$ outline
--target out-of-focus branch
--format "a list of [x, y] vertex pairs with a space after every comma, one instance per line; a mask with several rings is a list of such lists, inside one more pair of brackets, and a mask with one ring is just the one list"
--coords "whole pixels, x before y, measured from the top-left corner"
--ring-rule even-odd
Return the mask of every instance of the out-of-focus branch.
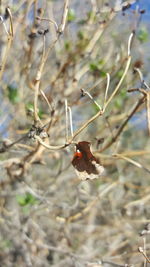
[[123, 82], [126, 75], [130, 66], [131, 60], [131, 44], [134, 36], [134, 32], [133, 31], [129, 37], [128, 42], [128, 48], [127, 52], [128, 56], [126, 66], [122, 76], [113, 92], [109, 98], [106, 102], [105, 105], [105, 109], [112, 100], [114, 96], [115, 96]]
[[10, 22], [10, 30], [8, 34], [8, 39], [6, 48], [2, 61], [0, 71], [0, 81], [3, 75], [7, 59], [9, 55], [9, 50], [10, 50], [13, 38], [13, 28], [12, 15], [10, 10], [11, 9], [7, 7], [7, 9], [6, 9], [8, 13]]
[[95, 206], [100, 199], [106, 195], [118, 185], [118, 182], [115, 182], [111, 184], [106, 187], [97, 197], [93, 200], [81, 211], [67, 218], [63, 218], [58, 216], [56, 219], [61, 222], [65, 222], [69, 223], [78, 219], [79, 219], [90, 211], [93, 207], [94, 206]]
[[145, 96], [143, 96], [143, 97], [139, 99], [139, 100], [135, 106], [130, 112], [126, 119], [125, 120], [120, 126], [116, 133], [107, 144], [106, 143], [102, 149], [100, 149], [100, 153], [101, 152], [107, 149], [114, 143], [115, 143], [118, 138], [127, 124], [128, 122], [136, 112], [141, 105], [145, 102]]
[[121, 154], [114, 154], [113, 156], [118, 159], [122, 159], [125, 160], [130, 163], [136, 166], [137, 167], [142, 169], [149, 173], [150, 173], [150, 170], [147, 168], [143, 166], [143, 165], [136, 161], [129, 158], [128, 157]]

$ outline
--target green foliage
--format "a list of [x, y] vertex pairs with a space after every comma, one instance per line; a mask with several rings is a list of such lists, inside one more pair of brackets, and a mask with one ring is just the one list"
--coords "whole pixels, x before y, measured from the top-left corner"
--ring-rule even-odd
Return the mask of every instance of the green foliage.
[[30, 102], [26, 104], [26, 111], [29, 113], [33, 113], [34, 109], [34, 107], [32, 103]]
[[92, 19], [94, 22], [96, 20], [96, 16], [94, 12], [93, 11], [89, 11], [87, 14], [88, 20]]
[[115, 100], [115, 104], [114, 102], [116, 108], [119, 109], [122, 107], [123, 102], [121, 98], [119, 97]]
[[[34, 107], [33, 103], [29, 102], [26, 104], [26, 110], [27, 114], [32, 116], [34, 111]], [[38, 113], [39, 118], [42, 119], [43, 117], [44, 111], [43, 113], [42, 109], [39, 108]]]
[[87, 23], [87, 20], [85, 19], [81, 19], [83, 20], [79, 20], [78, 23], [79, 25], [83, 25]]
[[124, 71], [123, 70], [119, 70], [117, 73], [117, 77], [120, 79], [122, 76]]
[[91, 62], [89, 65], [90, 70], [94, 73], [97, 73], [99, 76], [104, 77], [106, 76], [106, 72], [104, 71], [102, 67], [103, 67], [104, 62], [103, 59], [99, 59], [101, 60]]
[[79, 31], [77, 34], [78, 38], [81, 40], [83, 40], [85, 38], [84, 33], [83, 31]]
[[64, 46], [66, 51], [70, 51], [71, 49], [72, 44], [71, 43], [70, 41], [65, 41], [65, 42]]
[[78, 40], [77, 46], [78, 48], [79, 49], [84, 51], [85, 47], [87, 46], [88, 42], [89, 41], [87, 36], [85, 32], [84, 34], [84, 31], [79, 30], [77, 34]]
[[27, 193], [23, 195], [17, 195], [16, 198], [17, 201], [20, 206], [26, 206], [33, 205], [37, 203], [37, 199], [31, 194], [29, 193]]
[[76, 18], [76, 17], [74, 9], [69, 9], [68, 14], [68, 22], [73, 22]]
[[99, 59], [101, 60], [91, 62], [90, 65], [90, 67], [91, 71], [100, 70], [102, 66], [104, 63], [103, 59]]
[[125, 99], [127, 99], [127, 93], [126, 89], [123, 89], [119, 92], [121, 93], [117, 96], [119, 97], [116, 97], [115, 102], [114, 101], [115, 106], [117, 109], [121, 109], [124, 103]]
[[0, 249], [3, 250], [8, 249], [12, 247], [12, 245], [11, 241], [6, 239], [7, 240], [2, 239], [4, 240], [0, 240]]
[[42, 119], [44, 114], [43, 110], [41, 109], [39, 109], [38, 114], [39, 118]]
[[148, 32], [146, 28], [141, 28], [138, 33], [137, 37], [138, 39], [141, 43], [147, 42], [149, 38], [149, 36]]
[[120, 96], [123, 100], [127, 99], [128, 95], [127, 97], [127, 91], [124, 87], [120, 92]]
[[19, 95], [18, 88], [15, 87], [11, 85], [8, 85], [7, 87], [8, 97], [11, 103], [14, 104], [18, 103], [19, 101]]
[[92, 105], [93, 116], [94, 115], [98, 112], [99, 112], [99, 110], [98, 106], [94, 103]]

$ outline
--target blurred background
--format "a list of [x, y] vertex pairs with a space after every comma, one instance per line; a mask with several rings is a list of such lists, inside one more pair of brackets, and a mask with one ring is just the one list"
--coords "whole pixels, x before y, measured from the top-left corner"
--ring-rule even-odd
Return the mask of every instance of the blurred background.
[[[66, 266], [70, 267], [127, 266], [150, 266], [150, 240], [149, 235], [150, 211], [149, 207], [150, 195], [150, 143], [149, 139], [150, 131], [150, 94], [149, 90], [150, 40], [150, 5], [147, 0], [136, 1], [70, 0], [64, 32], [58, 34], [64, 12], [64, 5], [67, 1], [58, 0], [40, 1], [36, 0], [4, 1], [0, 0], [0, 107], [0, 213], [0, 266]], [[73, 142], [86, 141], [91, 142], [91, 148], [93, 153], [101, 162], [105, 169], [104, 175], [98, 179], [85, 181], [81, 181], [77, 176], [71, 162], [74, 152], [74, 144], [62, 149], [47, 149], [35, 140], [34, 134], [39, 126], [35, 125], [35, 98], [43, 49], [43, 44], [47, 58], [41, 73], [38, 93], [37, 112], [41, 129], [46, 129], [48, 136], [44, 141], [51, 146], [65, 145], [66, 139], [66, 125], [65, 100], [72, 111], [72, 122], [74, 132], [79, 131]], [[118, 85], [118, 90], [107, 106], [104, 112], [80, 131], [81, 127], [91, 118], [99, 112], [98, 104], [102, 108]], [[131, 44], [131, 62], [127, 68], [129, 60], [129, 38], [134, 35]], [[108, 84], [108, 77], [111, 77], [106, 102], [105, 100], [106, 88]], [[81, 89], [89, 94], [82, 95]], [[71, 133], [69, 128], [69, 138], [71, 138]]]

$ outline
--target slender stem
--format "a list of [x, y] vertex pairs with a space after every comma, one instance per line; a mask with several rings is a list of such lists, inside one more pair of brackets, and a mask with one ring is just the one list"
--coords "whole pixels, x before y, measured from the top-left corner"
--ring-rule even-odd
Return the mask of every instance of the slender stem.
[[129, 162], [137, 167], [145, 170], [146, 172], [150, 173], [150, 170], [148, 169], [138, 162], [127, 157], [120, 154], [115, 154], [112, 156], [123, 159]]
[[55, 21], [51, 19], [46, 18], [42, 18], [38, 16], [35, 18], [42, 21], [47, 21], [55, 25], [56, 31], [57, 33], [58, 31], [58, 26], [56, 22], [57, 21]]
[[147, 102], [146, 100], [147, 106], [147, 116], [148, 126], [148, 131], [150, 136], [150, 92], [147, 92]]
[[10, 26], [10, 33], [8, 35], [8, 39], [7, 46], [5, 51], [4, 56], [2, 60], [0, 72], [0, 81], [4, 72], [5, 67], [8, 55], [9, 55], [9, 51], [12, 43], [13, 37], [13, 26], [12, 17], [11, 13], [10, 8], [7, 8], [8, 14], [9, 14]]
[[138, 68], [134, 68], [134, 70], [138, 72], [142, 85], [144, 85], [146, 88], [150, 90], [150, 88], [146, 82], [145, 81], [143, 77], [143, 75], [140, 69]]
[[105, 107], [108, 93], [110, 82], [110, 77], [109, 73], [106, 73], [107, 81], [106, 89], [105, 92], [104, 101], [103, 110], [105, 110]]
[[68, 146], [70, 144], [65, 144], [58, 146], [60, 145], [56, 146], [53, 146], [49, 145], [44, 142], [43, 141], [40, 137], [35, 135], [34, 137], [37, 141], [38, 139], [38, 142], [46, 148], [50, 150], [59, 150], [64, 148]]
[[150, 262], [150, 260], [147, 256], [142, 247], [139, 247], [139, 251], [144, 257], [149, 264]]
[[94, 100], [94, 99], [89, 92], [88, 92], [83, 89], [81, 89], [81, 91], [83, 94], [83, 96], [86, 95], [90, 98], [99, 109], [100, 110], [102, 110], [101, 106], [97, 103], [98, 102]]
[[82, 130], [83, 130], [92, 122], [96, 119], [103, 114], [103, 111], [101, 110], [91, 118], [86, 122], [85, 122], [83, 126], [82, 126], [76, 131], [71, 139], [70, 141], [69, 139], [69, 143], [71, 143], [80, 132], [82, 132]]
[[43, 90], [40, 89], [40, 92], [43, 97], [45, 100], [50, 110], [50, 111], [54, 109], [53, 108], [48, 99], [43, 91]]
[[58, 33], [61, 34], [64, 32], [65, 27], [67, 19], [68, 12], [69, 6], [69, 0], [65, 0], [63, 14], [62, 18], [61, 23], [58, 29]]
[[41, 60], [37, 73], [36, 77], [35, 88], [34, 103], [34, 119], [35, 123], [38, 121], [40, 121], [38, 114], [38, 101], [39, 89], [42, 73], [44, 66], [45, 50], [45, 34], [43, 37], [43, 48]]
[[6, 34], [9, 35], [9, 31], [8, 33], [6, 25], [2, 16], [0, 16], [0, 20], [2, 23], [4, 27]]
[[131, 56], [129, 56], [127, 62], [125, 69], [121, 78], [119, 81], [119, 83], [117, 85], [115, 89], [107, 101], [105, 105], [105, 110], [106, 108], [111, 101], [118, 91], [120, 87], [121, 86], [124, 79], [128, 71], [131, 61]]
[[121, 125], [113, 138], [99, 151], [101, 152], [107, 149], [115, 142], [116, 142], [116, 141], [120, 135], [127, 124], [128, 122], [138, 109], [144, 102], [145, 100], [145, 96], [144, 96], [140, 99], [139, 100], [135, 106], [131, 111], [128, 116], [125, 120]]
[[68, 141], [68, 106], [67, 99], [65, 99], [65, 115], [66, 121], [65, 119], [66, 124], [66, 128], [65, 126], [66, 132], [66, 144]]
[[70, 107], [68, 107], [69, 114], [70, 128], [71, 135], [73, 138], [73, 129], [72, 116], [72, 111]]
[[63, 222], [67, 222], [69, 223], [78, 219], [79, 219], [90, 211], [93, 207], [94, 206], [95, 206], [100, 199], [106, 195], [113, 189], [118, 185], [118, 182], [115, 182], [111, 184], [106, 187], [103, 191], [98, 194], [96, 198], [89, 203], [84, 209], [77, 213], [67, 218], [59, 217], [59, 215], [56, 219], [61, 221]]

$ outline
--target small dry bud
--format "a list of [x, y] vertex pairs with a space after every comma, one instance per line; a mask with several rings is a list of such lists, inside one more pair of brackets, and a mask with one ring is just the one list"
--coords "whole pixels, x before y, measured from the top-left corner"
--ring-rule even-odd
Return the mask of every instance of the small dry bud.
[[143, 253], [144, 251], [142, 247], [140, 247], [138, 248], [139, 252]]

